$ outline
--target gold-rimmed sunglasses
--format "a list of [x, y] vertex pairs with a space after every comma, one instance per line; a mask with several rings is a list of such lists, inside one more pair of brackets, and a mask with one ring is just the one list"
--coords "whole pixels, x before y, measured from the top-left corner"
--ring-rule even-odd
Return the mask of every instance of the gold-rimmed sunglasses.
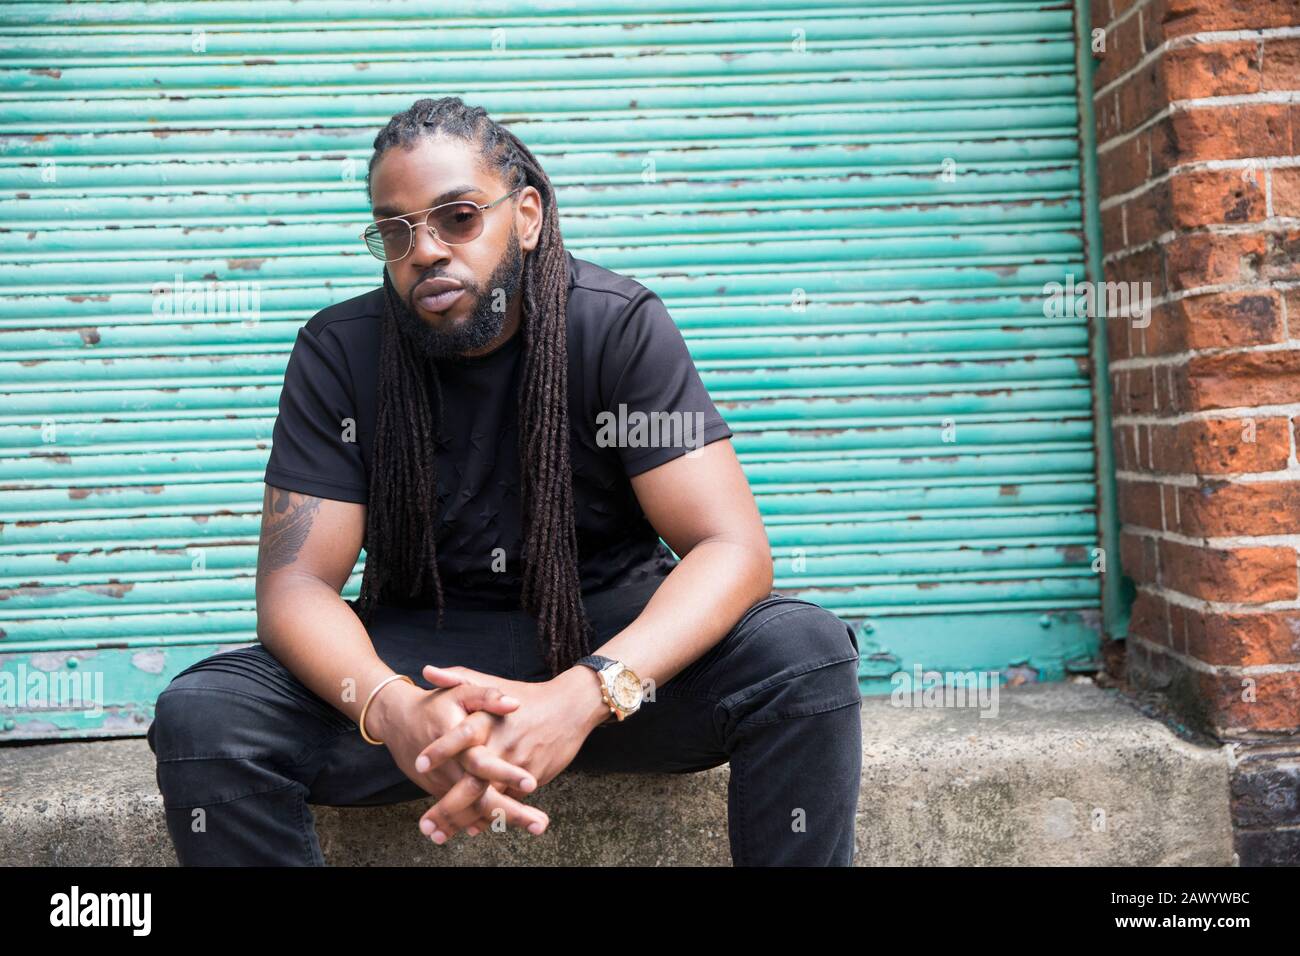
[[[435, 239], [450, 245], [465, 244], [475, 239], [482, 233], [485, 211], [491, 209], [521, 189], [522, 184], [493, 202], [481, 204], [468, 200], [459, 200], [407, 214], [420, 217], [420, 222]], [[414, 227], [406, 217], [394, 217], [374, 221], [366, 227], [361, 236], [372, 255], [384, 262], [401, 260], [409, 254], [414, 245]]]

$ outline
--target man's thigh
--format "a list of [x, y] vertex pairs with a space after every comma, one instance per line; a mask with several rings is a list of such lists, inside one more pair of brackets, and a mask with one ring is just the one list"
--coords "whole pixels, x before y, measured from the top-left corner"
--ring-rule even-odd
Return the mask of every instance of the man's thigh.
[[[814, 603], [774, 592], [751, 606], [719, 642], [664, 684], [652, 689], [654, 696], [627, 720], [602, 723], [589, 736], [569, 767], [586, 771], [617, 772], [690, 772], [724, 764], [737, 737], [749, 722], [804, 716], [841, 707], [860, 699], [855, 682], [844, 680], [841, 664], [858, 658], [856, 635], [846, 623]], [[825, 673], [826, 681], [798, 678]]]
[[333, 796], [342, 802], [369, 798], [386, 770], [382, 756], [349, 747], [349, 737], [361, 742], [356, 726], [346, 716], [307, 688], [261, 643], [213, 654], [178, 673], [159, 696], [147, 739], [157, 758], [159, 782], [170, 805], [184, 806], [237, 799], [289, 781], [313, 791], [322, 768], [349, 750], [349, 773], [334, 780]]
[[[165, 772], [169, 763], [217, 759], [267, 761], [308, 788], [308, 803], [338, 806], [380, 805], [420, 798], [428, 793], [399, 770], [387, 747], [366, 743], [352, 720], [305, 685], [261, 643], [215, 654], [188, 667], [174, 678], [158, 701], [161, 719], [152, 724], [147, 737]], [[432, 687], [420, 672], [425, 664], [445, 667], [460, 665], [507, 676], [512, 672], [513, 652], [509, 614], [448, 610], [443, 628], [436, 627], [436, 611], [379, 607], [369, 630], [376, 654], [397, 672], [411, 677], [420, 688]], [[369, 694], [369, 689], [357, 687], [357, 695]]]

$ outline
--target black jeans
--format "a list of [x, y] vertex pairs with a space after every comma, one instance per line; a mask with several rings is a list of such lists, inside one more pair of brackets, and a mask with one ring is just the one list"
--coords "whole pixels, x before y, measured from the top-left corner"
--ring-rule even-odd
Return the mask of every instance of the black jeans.
[[[774, 593], [752, 606], [720, 642], [666, 683], [630, 719], [602, 724], [591, 733], [569, 767], [586, 772], [693, 772], [730, 762], [728, 802], [730, 847], [733, 865], [852, 865], [862, 757], [857, 639], [851, 627], [831, 612], [809, 602]], [[364, 743], [354, 723], [303, 685], [260, 644], [214, 654], [179, 673], [161, 693], [147, 737], [155, 756], [169, 833], [181, 865], [324, 865], [308, 804], [347, 806], [389, 804], [431, 796], [402, 774], [386, 747]], [[533, 619], [523, 611], [444, 610], [444, 628], [435, 630], [436, 611], [380, 608], [368, 629], [377, 653], [389, 666], [427, 688], [422, 666], [464, 666], [512, 679], [536, 682], [548, 678]], [[663, 580], [584, 595], [584, 604], [602, 644], [634, 619]], [[197, 808], [204, 808], [202, 833], [191, 826]]]

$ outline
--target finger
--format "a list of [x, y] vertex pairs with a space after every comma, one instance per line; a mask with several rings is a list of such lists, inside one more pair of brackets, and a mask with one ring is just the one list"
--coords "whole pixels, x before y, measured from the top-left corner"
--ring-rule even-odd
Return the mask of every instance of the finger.
[[[484, 816], [465, 829], [471, 835], [476, 835], [481, 832], [485, 832], [491, 829], [492, 817]], [[526, 794], [514, 787], [502, 789], [501, 784], [495, 784], [490, 788], [521, 804]], [[486, 803], [486, 799], [479, 803]]]
[[514, 786], [522, 795], [537, 790], [537, 778], [525, 768], [507, 760], [485, 745], [491, 731], [492, 716], [475, 713], [468, 716], [432, 743], [417, 755], [414, 764], [417, 773], [427, 773], [454, 757], [458, 759], [466, 771], [503, 787]]
[[503, 715], [514, 712], [521, 702], [518, 698], [504, 693], [499, 688], [479, 685], [464, 685], [464, 689], [458, 693], [458, 700], [466, 711], [484, 711]]
[[[512, 799], [521, 802], [528, 795], [516, 786], [507, 786], [499, 782], [492, 784], [492, 788]], [[465, 829], [469, 835], [474, 836], [491, 828], [491, 818], [487, 816], [482, 816]]]
[[421, 672], [430, 682], [445, 687], [461, 685], [475, 685], [476, 683], [470, 676], [450, 668], [441, 668], [426, 664]]
[[[490, 828], [494, 816], [504, 816], [508, 825], [520, 826], [538, 834], [544, 832], [550, 819], [542, 812], [511, 798], [504, 798], [487, 782], [467, 774], [435, 804], [426, 811], [419, 823], [421, 831], [439, 845], [446, 843], [462, 829], [468, 830], [474, 835]], [[523, 810], [522, 814], [513, 814], [509, 808], [511, 804]], [[501, 815], [495, 813], [495, 805], [503, 806]]]
[[494, 786], [489, 786], [477, 802], [477, 813], [481, 815], [481, 819], [474, 822], [474, 826], [482, 832], [492, 829], [497, 820], [503, 821], [505, 826], [513, 826], [527, 830], [536, 835], [544, 832], [549, 825], [549, 816], [538, 808], [529, 806], [497, 791]]
[[418, 754], [415, 760], [415, 768], [417, 772], [424, 773], [439, 766], [447, 760], [470, 747], [485, 744], [490, 733], [493, 717], [489, 714], [475, 712], [469, 715], [447, 730]]
[[537, 782], [535, 776], [523, 768], [507, 760], [488, 746], [471, 746], [456, 757], [466, 772], [493, 783], [499, 792], [504, 792], [508, 786], [522, 796], [537, 789]]
[[515, 826], [537, 835], [543, 834], [549, 825], [549, 817], [544, 811], [498, 792], [495, 787], [489, 786], [487, 792], [480, 801], [480, 805], [491, 827], [491, 822], [497, 819], [504, 819], [507, 826]]
[[440, 845], [446, 843], [463, 828], [470, 825], [482, 815], [477, 804], [488, 788], [489, 783], [466, 773], [433, 805], [424, 813], [419, 822], [420, 831]]

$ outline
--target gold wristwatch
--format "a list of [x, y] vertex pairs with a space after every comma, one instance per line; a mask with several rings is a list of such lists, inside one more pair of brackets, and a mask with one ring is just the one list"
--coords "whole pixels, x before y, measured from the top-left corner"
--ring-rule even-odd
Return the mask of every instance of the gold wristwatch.
[[644, 697], [643, 687], [640, 678], [629, 668], [621, 662], [593, 654], [576, 661], [594, 670], [600, 678], [602, 691], [602, 699], [620, 722], [638, 710]]

